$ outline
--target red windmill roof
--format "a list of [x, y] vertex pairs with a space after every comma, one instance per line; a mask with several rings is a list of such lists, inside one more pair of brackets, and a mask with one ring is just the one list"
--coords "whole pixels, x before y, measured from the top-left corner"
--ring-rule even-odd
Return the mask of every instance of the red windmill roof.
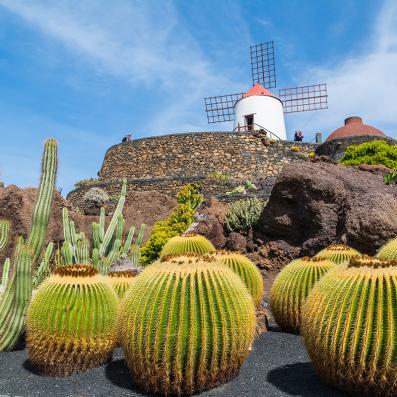
[[356, 116], [346, 118], [345, 125], [339, 128], [334, 131], [327, 137], [326, 142], [334, 139], [343, 138], [349, 136], [376, 135], [377, 136], [385, 136], [385, 134], [377, 128], [364, 124], [361, 118]]
[[258, 83], [257, 83], [243, 95], [243, 98], [250, 96], [274, 96], [272, 93]]

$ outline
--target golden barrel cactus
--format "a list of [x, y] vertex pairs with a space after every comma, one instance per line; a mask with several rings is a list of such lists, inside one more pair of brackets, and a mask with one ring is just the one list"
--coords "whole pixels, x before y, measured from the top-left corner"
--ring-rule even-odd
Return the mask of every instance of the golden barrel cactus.
[[263, 279], [261, 274], [256, 265], [245, 256], [237, 252], [220, 251], [213, 255], [216, 260], [232, 269], [236, 273], [241, 277], [244, 283], [248, 289], [252, 296], [255, 304], [257, 307], [261, 302], [263, 297], [264, 291]]
[[366, 395], [387, 397], [388, 396], [397, 396], [397, 261], [390, 261], [367, 257], [352, 258], [350, 263], [338, 266], [322, 278], [309, 295], [302, 312], [302, 331], [307, 349], [318, 374], [328, 382], [358, 396]]
[[124, 297], [125, 294], [130, 287], [135, 281], [135, 279], [138, 273], [131, 270], [122, 271], [112, 272], [108, 273], [109, 280], [117, 295], [120, 299]]
[[299, 333], [301, 317], [301, 312], [302, 306], [307, 296], [314, 285], [324, 274], [337, 265], [331, 261], [319, 258], [314, 258], [305, 257], [295, 260], [283, 268], [276, 278], [270, 291], [269, 299], [272, 312], [277, 323], [283, 331], [294, 333]]
[[340, 264], [349, 261], [353, 257], [361, 256], [360, 252], [344, 244], [339, 243], [337, 244], [333, 244], [317, 253], [315, 257], [318, 258], [327, 259], [335, 263]]
[[27, 340], [28, 356], [33, 365], [42, 374], [53, 376], [66, 376], [98, 366], [108, 361], [117, 342], [117, 321], [118, 299], [116, 294], [109, 282], [104, 276], [99, 275], [96, 269], [87, 265], [70, 265], [59, 267], [40, 287], [29, 305], [27, 317]]
[[215, 252], [215, 248], [211, 242], [208, 239], [201, 235], [191, 233], [180, 236], [176, 236], [170, 239], [164, 246], [159, 257], [164, 258], [170, 255], [177, 255], [190, 254], [202, 255]]
[[210, 257], [200, 256], [178, 256], [149, 267], [142, 272], [127, 293], [121, 304], [119, 327], [121, 345], [134, 381], [148, 392], [177, 395], [189, 395], [215, 386], [230, 379], [235, 376], [246, 357], [254, 337], [256, 321], [254, 304], [250, 294], [239, 277], [231, 270]]
[[395, 238], [391, 240], [386, 244], [380, 248], [377, 254], [377, 257], [383, 259], [393, 260], [397, 260], [397, 238]]

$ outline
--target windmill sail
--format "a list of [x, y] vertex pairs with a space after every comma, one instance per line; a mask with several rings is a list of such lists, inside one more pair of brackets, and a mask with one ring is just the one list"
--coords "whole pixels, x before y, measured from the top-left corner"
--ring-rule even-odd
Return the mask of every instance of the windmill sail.
[[274, 42], [273, 41], [269, 42], [263, 43], [256, 45], [250, 47], [251, 64], [252, 76], [252, 83], [253, 87], [257, 82], [258, 83], [266, 88], [272, 88], [276, 87], [275, 59], [274, 52]]
[[243, 97], [244, 93], [236, 93], [220, 96], [208, 97], [204, 99], [205, 103], [205, 108], [207, 115], [208, 123], [213, 123], [229, 121], [234, 121], [234, 106], [237, 101]]
[[309, 111], [327, 109], [328, 107], [328, 97], [326, 84], [316, 84], [312, 85], [292, 88], [280, 89], [279, 92], [279, 97], [283, 103], [284, 113], [288, 113]]

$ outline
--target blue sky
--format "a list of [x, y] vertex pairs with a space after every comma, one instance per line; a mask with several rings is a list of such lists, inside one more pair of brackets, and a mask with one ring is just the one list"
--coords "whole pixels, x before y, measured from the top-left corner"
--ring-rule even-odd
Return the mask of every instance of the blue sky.
[[343, 123], [344, 117], [360, 114], [366, 122], [384, 130], [388, 135], [397, 137], [397, 1], [355, 0], [332, 1], [318, 0], [262, 1], [256, 0], [214, 0], [144, 1], [122, 0], [45, 1], [0, 0], [0, 134], [2, 145], [0, 160], [0, 179], [6, 183], [27, 186], [37, 186], [42, 143], [46, 137], [57, 137], [60, 149], [58, 185], [65, 195], [77, 180], [96, 176], [107, 148], [118, 142], [130, 130], [135, 138], [176, 132], [230, 129], [230, 124], [208, 124], [203, 109], [203, 97], [245, 91], [250, 87], [249, 45], [271, 40], [275, 41], [278, 88], [322, 82], [328, 83], [329, 110], [287, 115], [286, 123], [289, 136], [297, 127], [302, 129], [310, 140], [316, 131], [322, 131], [325, 136]]

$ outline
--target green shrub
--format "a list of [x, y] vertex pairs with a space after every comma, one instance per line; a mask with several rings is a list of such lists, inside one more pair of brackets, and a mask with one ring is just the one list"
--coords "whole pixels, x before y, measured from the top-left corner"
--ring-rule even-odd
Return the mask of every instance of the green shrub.
[[230, 176], [227, 175], [222, 173], [222, 172], [213, 171], [207, 175], [207, 178], [220, 182], [225, 182], [230, 180]]
[[98, 178], [90, 178], [88, 179], [83, 179], [75, 183], [74, 186], [76, 188], [84, 187], [86, 186], [98, 184], [99, 180]]
[[363, 164], [376, 165], [380, 164], [392, 169], [397, 169], [397, 146], [391, 146], [386, 141], [380, 140], [368, 142], [355, 146], [349, 146], [341, 160], [340, 160], [342, 164], [353, 166]]
[[197, 207], [203, 202], [203, 198], [201, 194], [197, 194], [197, 185], [191, 184], [183, 187], [177, 195], [178, 204], [174, 211], [166, 221], [159, 221], [155, 223], [150, 237], [146, 244], [143, 247], [141, 251], [141, 264], [144, 266], [150, 264], [159, 258], [161, 250], [167, 241], [173, 237], [185, 232], [194, 220]]
[[226, 228], [229, 231], [246, 231], [252, 228], [257, 222], [263, 209], [267, 202], [256, 198], [251, 198], [249, 199], [245, 199], [239, 200], [233, 203], [229, 208], [226, 214], [224, 219]]

